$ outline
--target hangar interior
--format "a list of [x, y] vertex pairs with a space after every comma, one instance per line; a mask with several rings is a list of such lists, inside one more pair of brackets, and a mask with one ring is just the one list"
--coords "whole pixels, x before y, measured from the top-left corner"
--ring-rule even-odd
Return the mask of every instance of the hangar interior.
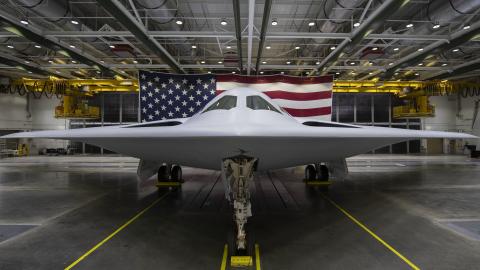
[[[331, 120], [340, 123], [416, 130], [461, 132], [480, 136], [480, 122], [477, 117], [480, 104], [480, 0], [280, 0], [0, 0], [0, 136], [22, 131], [58, 130], [125, 125], [140, 123], [139, 70], [183, 74], [229, 74], [249, 76], [332, 76]], [[248, 228], [252, 245], [252, 264], [225, 260], [232, 251], [233, 240], [231, 208], [224, 195], [220, 172], [186, 167], [183, 172], [185, 180], [180, 190], [170, 188], [158, 196], [154, 181], [144, 184], [137, 181], [138, 160], [92, 144], [64, 140], [0, 138], [0, 269], [219, 269], [398, 269], [476, 269], [480, 263], [480, 208], [478, 204], [480, 195], [480, 139], [418, 139], [387, 145], [347, 159], [349, 175], [341, 181], [333, 181], [326, 194], [323, 189], [307, 187], [302, 181], [304, 166], [257, 173], [251, 188], [253, 216]]]

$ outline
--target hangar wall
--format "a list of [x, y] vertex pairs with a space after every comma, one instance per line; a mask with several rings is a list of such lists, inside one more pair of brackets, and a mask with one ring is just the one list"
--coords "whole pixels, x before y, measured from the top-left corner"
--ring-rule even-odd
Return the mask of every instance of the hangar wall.
[[[478, 116], [472, 131], [472, 124], [475, 107], [475, 101], [479, 99], [479, 97], [444, 96], [433, 96], [429, 98], [431, 104], [435, 105], [435, 117], [424, 119], [422, 125], [425, 130], [446, 131], [458, 131], [470, 133], [477, 136], [480, 136], [480, 121]], [[454, 152], [450, 145], [448, 140], [444, 140], [444, 153], [450, 153]], [[480, 147], [480, 139], [472, 140], [465, 141], [470, 144], [474, 144]]]
[[[0, 115], [0, 134], [7, 134], [15, 131], [28, 130], [66, 129], [64, 128], [68, 126], [68, 120], [62, 119], [56, 119], [54, 116], [54, 110], [60, 101], [55, 97], [48, 99], [44, 97], [37, 99], [30, 97], [30, 105], [29, 103], [30, 112], [27, 111], [27, 97], [18, 95], [6, 94], [0, 94], [0, 108], [2, 108], [2, 112]], [[34, 139], [29, 139], [28, 142], [31, 154], [36, 154], [40, 148], [53, 148], [66, 147], [67, 142], [60, 140]], [[19, 141], [15, 140], [14, 144], [16, 145]]]

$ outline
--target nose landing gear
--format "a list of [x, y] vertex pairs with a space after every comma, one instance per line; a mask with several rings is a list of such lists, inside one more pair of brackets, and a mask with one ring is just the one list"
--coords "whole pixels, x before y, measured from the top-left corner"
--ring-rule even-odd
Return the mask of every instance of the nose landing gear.
[[250, 198], [249, 185], [253, 178], [253, 173], [256, 166], [257, 159], [255, 158], [244, 156], [239, 156], [225, 159], [222, 163], [222, 174], [225, 187], [226, 197], [233, 205], [234, 215], [234, 220], [236, 224], [236, 243], [237, 251], [244, 253], [247, 248], [247, 238], [246, 225], [248, 217], [252, 217]]

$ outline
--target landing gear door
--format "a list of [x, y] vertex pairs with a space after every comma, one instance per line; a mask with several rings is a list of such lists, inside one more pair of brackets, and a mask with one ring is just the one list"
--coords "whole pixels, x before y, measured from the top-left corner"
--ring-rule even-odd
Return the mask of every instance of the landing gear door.
[[147, 180], [151, 177], [156, 174], [160, 166], [162, 166], [161, 162], [142, 160], [140, 160], [137, 170], [137, 175], [141, 183]]
[[326, 162], [326, 164], [329, 169], [329, 170], [333, 177], [337, 180], [343, 180], [347, 177], [348, 173], [348, 167], [346, 161], [346, 159], [339, 159], [332, 161]]

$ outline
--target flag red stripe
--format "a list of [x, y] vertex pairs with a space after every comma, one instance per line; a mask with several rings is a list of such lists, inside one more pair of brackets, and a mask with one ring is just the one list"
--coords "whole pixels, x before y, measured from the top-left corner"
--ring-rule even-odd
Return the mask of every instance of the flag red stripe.
[[279, 75], [257, 76], [246, 76], [231, 74], [226, 74], [222, 75], [216, 75], [217, 82], [233, 82], [253, 84], [266, 83], [273, 83], [278, 82], [294, 84], [310, 84], [329, 83], [333, 82], [333, 76], [326, 76], [306, 77], [302, 77]]
[[284, 108], [288, 113], [294, 117], [306, 117], [323, 115], [327, 115], [331, 114], [331, 107], [319, 107], [321, 108], [302, 109]]
[[331, 91], [314, 92], [306, 93], [299, 93], [284, 91], [264, 91], [266, 92], [262, 92], [273, 99], [282, 99], [300, 101], [307, 101], [312, 100], [327, 99], [332, 97], [332, 95]]
[[[261, 92], [273, 99], [281, 99], [297, 101], [307, 101], [314, 100], [327, 99], [332, 97], [332, 92], [330, 91], [312, 92], [302, 93], [298, 93], [287, 91], [283, 91], [280, 90], [276, 91], [269, 91]], [[217, 96], [226, 90], [221, 90], [217, 89]]]

